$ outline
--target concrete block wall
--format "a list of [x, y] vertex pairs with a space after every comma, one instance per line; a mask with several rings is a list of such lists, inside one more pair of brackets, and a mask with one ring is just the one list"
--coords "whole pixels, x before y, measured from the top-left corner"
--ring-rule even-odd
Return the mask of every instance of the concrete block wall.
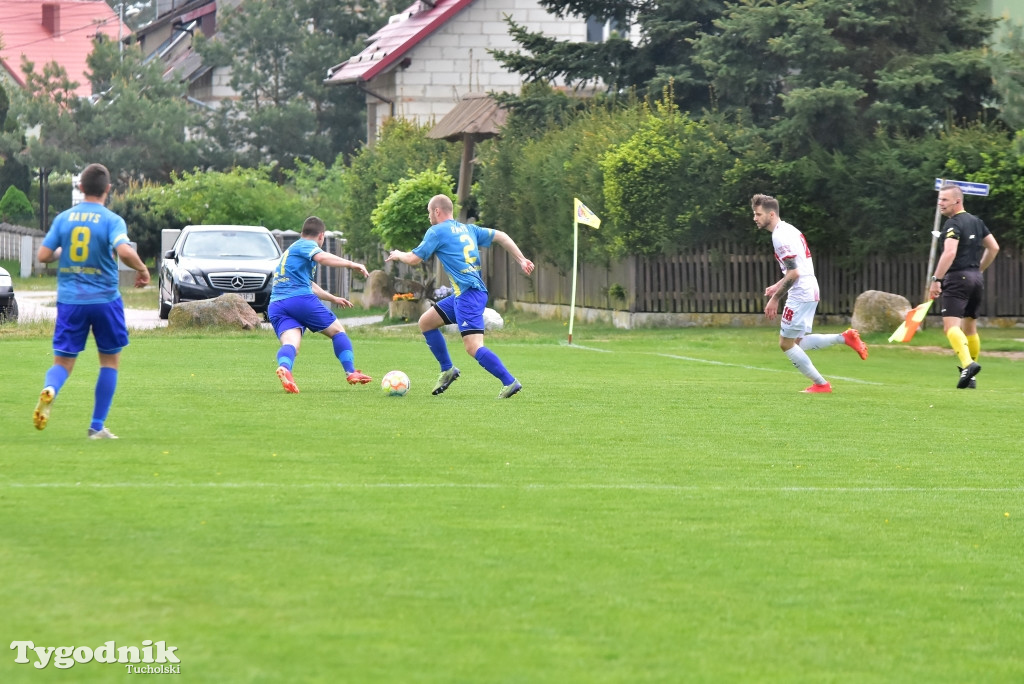
[[[520, 75], [508, 72], [486, 51], [490, 49], [517, 50], [518, 46], [508, 33], [505, 14], [532, 31], [539, 31], [558, 40], [584, 41], [586, 37], [586, 21], [582, 18], [559, 19], [545, 11], [535, 0], [477, 0], [442, 27], [413, 48], [408, 54], [411, 63], [406, 69], [397, 68], [373, 80], [368, 89], [392, 101], [394, 106], [373, 106], [374, 121], [368, 122], [368, 139], [372, 141], [391, 114], [425, 125], [435, 123], [451, 110], [465, 94], [475, 92], [518, 92], [524, 82]], [[380, 104], [380, 100], [367, 94], [367, 104]]]

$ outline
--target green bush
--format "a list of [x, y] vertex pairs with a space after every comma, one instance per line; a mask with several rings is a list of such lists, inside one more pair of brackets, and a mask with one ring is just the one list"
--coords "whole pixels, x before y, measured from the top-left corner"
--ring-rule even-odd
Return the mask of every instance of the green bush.
[[407, 251], [418, 245], [430, 225], [427, 215], [428, 202], [436, 195], [443, 194], [455, 201], [454, 192], [454, 180], [441, 163], [435, 170], [429, 170], [404, 178], [390, 187], [390, 193], [371, 214], [373, 233], [379, 237], [385, 249], [397, 248]]
[[155, 185], [134, 183], [129, 185], [127, 191], [112, 196], [108, 207], [125, 219], [129, 236], [137, 245], [137, 250], [143, 260], [154, 263], [161, 255], [161, 238], [163, 229], [180, 229], [185, 223], [173, 210], [162, 201], [163, 188]]
[[32, 205], [25, 193], [13, 185], [8, 187], [0, 201], [0, 220], [12, 224], [29, 226], [34, 223], [35, 217]]
[[[585, 111], [565, 116], [566, 125], [553, 124], [538, 135], [520, 121], [521, 114], [511, 112], [507, 128], [511, 135], [481, 146], [478, 152], [480, 179], [477, 193], [481, 210], [481, 223], [508, 232], [532, 259], [543, 259], [568, 272], [572, 261], [573, 198], [578, 197], [601, 218], [605, 218], [603, 171], [599, 161], [609, 148], [628, 138], [646, 115], [642, 106], [634, 102], [626, 106], [592, 104]], [[607, 261], [609, 236], [603, 224], [601, 231], [582, 230], [579, 237], [581, 258], [595, 262]]]
[[1013, 244], [1024, 247], [1024, 157], [1019, 152], [1024, 146], [1024, 133], [1018, 132], [1013, 139], [1017, 144], [1012, 144], [1008, 134], [979, 127], [963, 131], [961, 137], [970, 140], [971, 146], [961, 145], [949, 153], [946, 167], [948, 177], [990, 184], [990, 195], [986, 197], [969, 196], [965, 198], [966, 211], [979, 215], [994, 234], [1001, 245]]
[[172, 174], [172, 182], [154, 196], [155, 208], [169, 211], [185, 224], [216, 224], [261, 225], [273, 230], [297, 230], [308, 215], [303, 200], [293, 188], [279, 185], [270, 180], [271, 168], [261, 167], [257, 169], [236, 168], [229, 172], [186, 172], [180, 175]]
[[604, 193], [609, 225], [610, 249], [614, 255], [637, 254], [669, 254], [680, 248], [720, 238], [747, 239], [752, 231], [748, 203], [752, 188], [765, 177], [761, 155], [765, 147], [760, 138], [741, 127], [714, 120], [697, 121], [680, 112], [666, 99], [657, 106], [628, 140], [608, 150], [601, 160], [605, 180]]
[[[383, 259], [379, 245], [379, 237], [373, 230], [372, 213], [389, 194], [389, 188], [403, 178], [425, 171], [435, 169], [441, 163], [452, 176], [459, 170], [462, 145], [426, 138], [429, 127], [422, 127], [395, 117], [383, 126], [380, 138], [373, 147], [365, 147], [354, 156], [349, 166], [335, 180], [338, 193], [338, 221], [348, 240], [348, 252], [372, 269], [381, 266]], [[342, 164], [340, 157], [335, 166]], [[425, 203], [422, 208], [425, 216]]]

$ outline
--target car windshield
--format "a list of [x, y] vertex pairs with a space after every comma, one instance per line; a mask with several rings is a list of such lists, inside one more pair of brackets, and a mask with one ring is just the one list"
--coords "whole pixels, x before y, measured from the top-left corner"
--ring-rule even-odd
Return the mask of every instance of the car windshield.
[[179, 253], [184, 257], [213, 258], [249, 258], [270, 259], [277, 258], [280, 254], [273, 237], [266, 233], [224, 230], [225, 231], [212, 231], [194, 232], [187, 235]]

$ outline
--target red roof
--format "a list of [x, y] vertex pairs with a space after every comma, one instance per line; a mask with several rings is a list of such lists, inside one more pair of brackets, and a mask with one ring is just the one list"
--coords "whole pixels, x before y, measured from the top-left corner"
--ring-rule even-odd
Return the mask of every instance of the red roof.
[[368, 81], [393, 67], [416, 45], [446, 23], [475, 0], [435, 0], [432, 5], [425, 0], [420, 0], [399, 14], [392, 17], [390, 22], [370, 37], [370, 45], [360, 53], [345, 62], [330, 69], [325, 84], [343, 84]]
[[[35, 72], [41, 72], [45, 64], [55, 61], [67, 71], [69, 79], [80, 84], [75, 93], [83, 98], [91, 95], [91, 85], [86, 74], [87, 70], [86, 58], [92, 51], [92, 41], [95, 34], [102, 33], [117, 41], [119, 17], [103, 0], [52, 0], [41, 2], [34, 0], [0, 0], [0, 62], [19, 86], [25, 86], [25, 76], [21, 68], [22, 55], [35, 64]], [[124, 37], [131, 33], [126, 24], [122, 29]]]

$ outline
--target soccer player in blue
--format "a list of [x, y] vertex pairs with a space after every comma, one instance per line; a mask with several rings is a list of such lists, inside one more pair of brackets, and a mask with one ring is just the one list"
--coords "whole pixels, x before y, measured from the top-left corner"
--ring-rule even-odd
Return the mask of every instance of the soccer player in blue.
[[58, 261], [57, 290], [57, 315], [53, 340], [54, 364], [47, 372], [33, 418], [34, 426], [42, 431], [48, 423], [52, 405], [72, 371], [79, 353], [84, 350], [91, 329], [98, 351], [100, 368], [94, 394], [94, 409], [87, 435], [90, 439], [117, 439], [105, 426], [117, 385], [120, 353], [129, 343], [115, 254], [136, 271], [135, 287], [144, 287], [151, 281], [148, 269], [130, 243], [124, 219], [104, 207], [110, 188], [110, 173], [102, 164], [91, 164], [82, 171], [79, 186], [85, 201], [57, 215], [36, 256], [43, 263]]
[[371, 377], [355, 369], [352, 344], [339, 320], [321, 301], [329, 301], [344, 308], [353, 306], [348, 300], [331, 294], [315, 283], [317, 265], [351, 268], [369, 276], [365, 266], [324, 251], [322, 247], [325, 237], [325, 224], [319, 217], [310, 217], [305, 220], [299, 239], [285, 251], [275, 272], [268, 315], [281, 345], [277, 354], [277, 376], [288, 393], [300, 393], [291, 374], [305, 328], [323, 334], [332, 340], [334, 352], [347, 374], [347, 382], [351, 384], [365, 384], [371, 381]]
[[428, 217], [431, 225], [420, 244], [410, 252], [392, 250], [385, 261], [400, 261], [409, 265], [416, 265], [436, 254], [452, 282], [454, 294], [437, 302], [419, 318], [419, 327], [431, 351], [440, 364], [441, 373], [432, 394], [442, 394], [461, 374], [452, 363], [444, 336], [439, 329], [444, 325], [457, 323], [467, 353], [503, 384], [497, 398], [510, 398], [522, 389], [521, 383], [509, 373], [498, 356], [484, 346], [484, 327], [483, 314], [489, 294], [480, 273], [481, 269], [479, 248], [496, 243], [512, 254], [525, 274], [530, 275], [534, 269], [534, 263], [526, 258], [509, 235], [501, 231], [455, 221], [453, 217], [453, 202], [447, 195], [435, 195], [428, 203]]

